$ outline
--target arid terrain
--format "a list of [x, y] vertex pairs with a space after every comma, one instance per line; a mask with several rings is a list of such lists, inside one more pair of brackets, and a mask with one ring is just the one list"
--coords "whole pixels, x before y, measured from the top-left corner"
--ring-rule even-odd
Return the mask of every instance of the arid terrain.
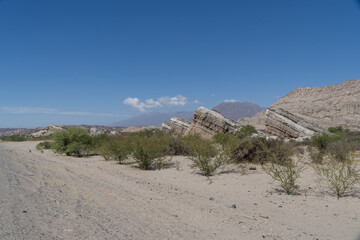
[[300, 184], [303, 190], [302, 194], [288, 196], [277, 190], [278, 184], [273, 182], [258, 166], [256, 171], [245, 170], [245, 175], [241, 168], [229, 166], [220, 173], [208, 179], [189, 167], [190, 161], [184, 157], [173, 157], [170, 166], [164, 170], [141, 171], [130, 162], [121, 165], [113, 161], [106, 162], [101, 157], [77, 158], [56, 155], [50, 150], [38, 151], [35, 146], [39, 142], [0, 142], [0, 239], [183, 239], [352, 239], [360, 239], [360, 199], [359, 192], [353, 191], [353, 195], [338, 199], [324, 186], [319, 186], [311, 169], [304, 171]]

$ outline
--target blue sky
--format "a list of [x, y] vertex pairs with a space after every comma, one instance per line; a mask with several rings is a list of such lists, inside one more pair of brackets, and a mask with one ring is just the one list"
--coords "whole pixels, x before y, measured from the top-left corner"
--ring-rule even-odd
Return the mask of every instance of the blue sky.
[[343, 81], [360, 78], [360, 3], [354, 0], [247, 0], [184, 0], [180, 1], [134, 0], [123, 1], [79, 0], [22, 0], [0, 0], [0, 127], [33, 127], [54, 124], [109, 124], [148, 111], [192, 111], [201, 105], [211, 108], [226, 99], [253, 102], [265, 107], [269, 106], [286, 93], [299, 87], [339, 84]]

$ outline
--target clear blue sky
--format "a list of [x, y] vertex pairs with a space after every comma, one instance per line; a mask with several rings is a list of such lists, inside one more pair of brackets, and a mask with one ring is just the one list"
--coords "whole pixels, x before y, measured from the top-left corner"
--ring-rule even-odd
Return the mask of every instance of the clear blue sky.
[[299, 87], [339, 84], [343, 81], [360, 78], [360, 3], [355, 0], [216, 0], [183, 0], [179, 1], [135, 0], [96, 0], [0, 0], [0, 127], [33, 127], [54, 124], [109, 124], [148, 111], [191, 111], [202, 105], [211, 108], [226, 99], [253, 102], [265, 107], [269, 106], [289, 91]]

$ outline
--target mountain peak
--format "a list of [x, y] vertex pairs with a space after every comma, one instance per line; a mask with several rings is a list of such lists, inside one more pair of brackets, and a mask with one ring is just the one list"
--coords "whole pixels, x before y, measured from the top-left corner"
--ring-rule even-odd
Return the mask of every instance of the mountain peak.
[[241, 118], [249, 117], [250, 118], [254, 116], [258, 113], [267, 109], [256, 104], [249, 102], [228, 101], [224, 101], [218, 105], [213, 108], [213, 110], [217, 111], [226, 117], [236, 121]]

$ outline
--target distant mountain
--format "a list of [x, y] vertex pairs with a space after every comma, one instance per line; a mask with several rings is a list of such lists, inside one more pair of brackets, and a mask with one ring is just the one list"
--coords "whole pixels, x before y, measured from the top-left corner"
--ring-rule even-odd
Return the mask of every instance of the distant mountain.
[[248, 102], [237, 102], [233, 101], [235, 102], [223, 102], [213, 108], [213, 110], [215, 110], [219, 112], [224, 116], [231, 119], [236, 121], [241, 118], [249, 117], [250, 118], [254, 116], [258, 113], [264, 111], [266, 108], [260, 106], [256, 104]]
[[191, 121], [193, 117], [193, 112], [167, 112], [163, 113], [157, 112], [148, 112], [150, 113], [145, 113], [134, 117], [117, 122], [111, 125], [116, 126], [122, 127], [137, 126], [161, 126], [161, 125], [163, 121], [167, 121], [169, 122], [171, 117], [185, 118]]

